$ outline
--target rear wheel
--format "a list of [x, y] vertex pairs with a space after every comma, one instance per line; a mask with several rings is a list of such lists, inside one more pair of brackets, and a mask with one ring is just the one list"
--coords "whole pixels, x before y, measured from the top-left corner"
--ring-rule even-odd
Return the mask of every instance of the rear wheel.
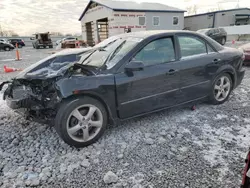
[[225, 73], [223, 73], [216, 77], [216, 78], [214, 82], [211, 91], [212, 89], [210, 96], [210, 101], [214, 104], [221, 104], [228, 100], [228, 99], [233, 87], [232, 80], [229, 74]]
[[18, 44], [18, 48], [22, 48], [22, 45]]
[[57, 132], [64, 141], [68, 144], [77, 147], [85, 147], [97, 141], [101, 137], [105, 130], [107, 125], [107, 114], [106, 110], [102, 104], [98, 100], [88, 97], [81, 98], [77, 98], [65, 101], [60, 107], [55, 120], [55, 127]]

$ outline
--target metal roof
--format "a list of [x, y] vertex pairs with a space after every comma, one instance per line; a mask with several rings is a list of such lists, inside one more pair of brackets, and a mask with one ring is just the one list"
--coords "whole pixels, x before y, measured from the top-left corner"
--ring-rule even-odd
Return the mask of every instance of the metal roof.
[[152, 3], [146, 2], [142, 3], [138, 3], [134, 1], [124, 1], [106, 0], [90, 0], [88, 4], [79, 19], [79, 22], [83, 17], [87, 11], [91, 3], [98, 3], [98, 4], [111, 9], [115, 11], [133, 11], [154, 12], [185, 12], [185, 10], [183, 10], [173, 7], [164, 4], [156, 3]]
[[222, 10], [210, 12], [198, 14], [187, 16], [184, 17], [186, 18], [193, 17], [206, 15], [218, 13], [221, 13], [234, 11], [249, 10], [250, 12], [250, 8], [236, 8], [238, 9], [234, 9]]

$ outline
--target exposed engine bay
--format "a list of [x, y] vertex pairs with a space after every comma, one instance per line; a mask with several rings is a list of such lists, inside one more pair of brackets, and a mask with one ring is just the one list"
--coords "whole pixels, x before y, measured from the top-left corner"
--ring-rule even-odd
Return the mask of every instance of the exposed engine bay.
[[54, 117], [56, 113], [56, 105], [62, 100], [58, 96], [57, 91], [54, 86], [55, 80], [52, 79], [48, 80], [13, 80], [13, 82], [9, 84], [8, 88], [4, 91], [4, 99], [6, 99], [8, 105], [13, 109], [23, 109], [22, 111], [27, 119], [34, 118], [44, 120], [44, 124], [47, 120], [48, 121]]

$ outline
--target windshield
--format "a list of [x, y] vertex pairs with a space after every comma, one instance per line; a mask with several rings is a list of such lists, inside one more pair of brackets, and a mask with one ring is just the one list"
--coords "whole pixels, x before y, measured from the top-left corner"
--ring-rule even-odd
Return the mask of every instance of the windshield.
[[111, 68], [120, 60], [143, 39], [139, 38], [131, 37], [129, 38], [118, 38], [117, 40], [113, 41], [108, 45], [105, 47], [101, 47], [91, 51], [82, 55], [81, 60], [78, 62], [80, 63], [91, 66], [100, 67], [106, 64], [106, 68], [109, 69]]
[[113, 37], [108, 37], [110, 38], [106, 39], [94, 46], [94, 48], [105, 47], [113, 43], [118, 39], [119, 39], [119, 36], [111, 36]]

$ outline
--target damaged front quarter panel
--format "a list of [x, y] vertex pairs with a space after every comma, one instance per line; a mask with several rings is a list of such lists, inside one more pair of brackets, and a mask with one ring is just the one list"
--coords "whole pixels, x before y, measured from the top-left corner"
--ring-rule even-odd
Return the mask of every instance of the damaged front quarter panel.
[[34, 79], [30, 80], [24, 79], [13, 79], [12, 81], [6, 82], [1, 84], [0, 87], [8, 83], [9, 84], [7, 88], [4, 92], [4, 98], [8, 106], [13, 109], [17, 112], [19, 112], [27, 118], [43, 123], [47, 123], [53, 119], [56, 113], [56, 107], [59, 102], [60, 104], [60, 99], [57, 94], [55, 87], [55, 79], [49, 79], [44, 80]]

